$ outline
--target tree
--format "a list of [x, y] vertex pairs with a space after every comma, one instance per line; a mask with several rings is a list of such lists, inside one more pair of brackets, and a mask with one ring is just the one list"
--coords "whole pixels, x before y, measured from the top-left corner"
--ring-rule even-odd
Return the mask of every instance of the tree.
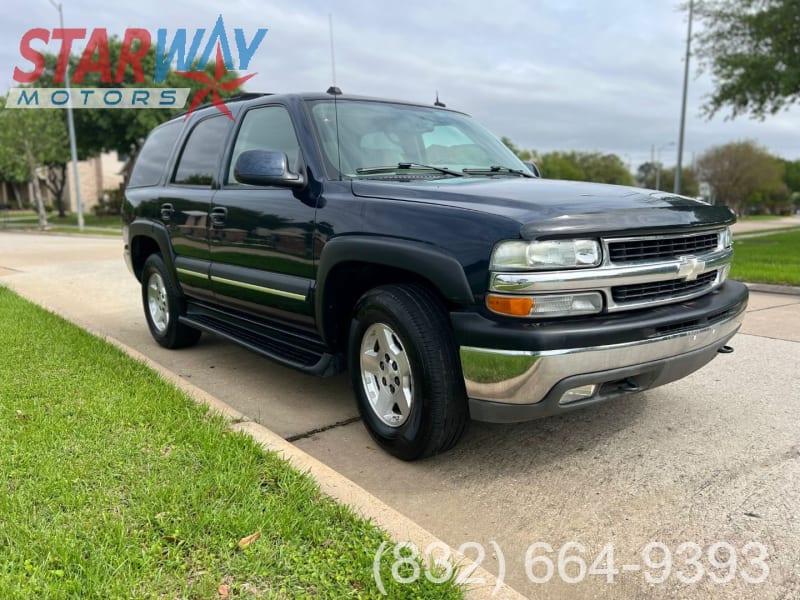
[[514, 144], [510, 138], [503, 136], [501, 140], [520, 160], [525, 161], [531, 161], [533, 156], [530, 150], [523, 150], [519, 148]]
[[51, 162], [45, 164], [46, 172], [46, 176], [43, 181], [44, 185], [53, 195], [55, 205], [58, 211], [58, 216], [62, 218], [65, 217], [64, 195], [67, 179], [67, 162]]
[[576, 152], [565, 152], [555, 151], [538, 155], [536, 160], [543, 177], [554, 179], [574, 180], [578, 181], [587, 179], [584, 172], [577, 160]]
[[647, 188], [654, 189], [653, 184], [656, 179], [656, 173], [658, 168], [656, 162], [647, 161], [639, 166], [636, 173], [636, 180], [639, 185]]
[[35, 109], [12, 109], [4, 108], [0, 113], [0, 171], [15, 173], [19, 176], [23, 174], [32, 182], [39, 220], [39, 227], [44, 229], [47, 225], [46, 213], [39, 183], [39, 171], [45, 165], [66, 163], [68, 155], [68, 143], [66, 127], [59, 110]]
[[[657, 189], [669, 191], [673, 189], [676, 168], [661, 168], [659, 176], [656, 164], [648, 161], [639, 166], [637, 170], [636, 180], [642, 187], [650, 189]], [[682, 195], [693, 197], [697, 197], [700, 195], [697, 174], [693, 168], [685, 166], [682, 170]]]
[[621, 158], [614, 154], [605, 154], [597, 152], [565, 152], [556, 151], [539, 155], [536, 159], [543, 176], [547, 178], [583, 181], [625, 185], [630, 185], [634, 184], [634, 178]]
[[710, 71], [716, 88], [705, 105], [706, 115], [712, 116], [723, 108], [730, 108], [733, 117], [748, 113], [762, 119], [769, 114], [773, 114], [800, 98], [800, 5], [797, 0], [699, 0], [695, 11], [704, 26], [694, 38], [701, 67]]
[[784, 182], [790, 191], [794, 193], [800, 192], [800, 160], [790, 161], [784, 159], [780, 159], [784, 170]]
[[[185, 108], [141, 109], [122, 109], [88, 108], [73, 111], [79, 160], [92, 157], [106, 151], [116, 151], [122, 155], [136, 154], [150, 131], [158, 125], [185, 110]], [[137, 83], [131, 67], [127, 68], [122, 83], [103, 83], [99, 72], [87, 72], [81, 83], [71, 83], [73, 88], [87, 87], [98, 88], [123, 87], [158, 88], [190, 88], [189, 102], [195, 92], [204, 88], [204, 84], [179, 75], [170, 67], [163, 83], [155, 83], [154, 78], [156, 59], [156, 49], [154, 45], [142, 60], [143, 82]], [[56, 55], [45, 55], [45, 69], [35, 86], [40, 87], [60, 87], [64, 84], [54, 83], [57, 60]], [[109, 39], [109, 53], [112, 69], [118, 63], [123, 44], [119, 38], [113, 37]], [[79, 57], [74, 55], [70, 59], [70, 73], [75, 73]], [[211, 60], [205, 69], [213, 81], [215, 65]], [[228, 92], [220, 91], [222, 98], [241, 92], [240, 87]], [[231, 71], [222, 78], [223, 82], [236, 78], [238, 73]], [[139, 40], [133, 42], [133, 52], [138, 48]], [[62, 111], [62, 117], [66, 119], [66, 111]]]
[[788, 197], [788, 191], [783, 181], [783, 169], [779, 161], [752, 141], [741, 141], [711, 148], [697, 160], [698, 174], [701, 180], [707, 182], [713, 190], [717, 202], [726, 204], [740, 214], [746, 214], [749, 209], [766, 208], [770, 210], [774, 209], [773, 204], [780, 201], [781, 195]]

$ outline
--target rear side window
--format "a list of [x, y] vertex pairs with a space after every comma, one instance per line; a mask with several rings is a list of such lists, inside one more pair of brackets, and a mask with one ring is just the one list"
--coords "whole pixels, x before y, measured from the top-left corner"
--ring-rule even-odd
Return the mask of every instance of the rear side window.
[[218, 168], [221, 157], [225, 147], [225, 142], [231, 121], [224, 114], [200, 121], [190, 133], [180, 157], [173, 181], [178, 184], [193, 185], [211, 185]]
[[137, 158], [127, 187], [155, 186], [159, 184], [167, 162], [181, 130], [182, 123], [178, 121], [173, 121], [156, 128], [148, 137]]

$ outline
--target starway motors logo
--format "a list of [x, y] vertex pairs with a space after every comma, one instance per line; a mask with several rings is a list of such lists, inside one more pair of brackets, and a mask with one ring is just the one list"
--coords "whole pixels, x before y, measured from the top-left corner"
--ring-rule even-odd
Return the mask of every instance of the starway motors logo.
[[[155, 42], [155, 62], [153, 81], [157, 84], [164, 83], [170, 67], [174, 66], [176, 74], [205, 86], [196, 91], [189, 106], [189, 113], [205, 100], [210, 100], [222, 112], [232, 118], [220, 95], [220, 91], [233, 91], [257, 73], [222, 81], [229, 70], [246, 71], [268, 30], [261, 27], [248, 39], [242, 28], [233, 29], [232, 44], [220, 15], [210, 33], [204, 28], [196, 29], [190, 39], [187, 29], [176, 29], [171, 37], [168, 29], [158, 29], [153, 36], [147, 29], [131, 28], [125, 30], [120, 54], [116, 65], [111, 64], [107, 29], [92, 29], [74, 72], [69, 74], [69, 82], [80, 86], [88, 73], [96, 73], [103, 84], [122, 84], [130, 68], [136, 84], [144, 84], [145, 78], [142, 63]], [[14, 67], [13, 80], [25, 86], [9, 89], [6, 108], [183, 108], [192, 88], [155, 87], [151, 88], [138, 87], [62, 88], [29, 87], [41, 78], [45, 69], [45, 52], [50, 52], [58, 56], [52, 80], [56, 84], [63, 84], [68, 72], [68, 64], [73, 44], [87, 38], [87, 30], [79, 28], [52, 29], [34, 28], [24, 34], [20, 42], [20, 54], [30, 65]], [[214, 73], [212, 78], [205, 70], [214, 53]]]

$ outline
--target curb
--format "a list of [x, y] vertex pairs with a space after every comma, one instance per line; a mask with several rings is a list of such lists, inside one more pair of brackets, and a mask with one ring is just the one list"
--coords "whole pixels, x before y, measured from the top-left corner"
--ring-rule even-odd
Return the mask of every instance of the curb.
[[751, 292], [757, 292], [800, 296], [800, 287], [796, 286], [757, 283], [743, 282]]
[[[474, 565], [474, 561], [462, 554], [410, 519], [388, 505], [355, 483], [249, 417], [112, 336], [75, 324], [80, 328], [118, 348], [132, 358], [143, 363], [189, 395], [196, 403], [205, 405], [229, 419], [229, 429], [247, 434], [265, 449], [277, 453], [295, 468], [313, 477], [323, 493], [352, 509], [357, 514], [387, 532], [393, 541], [400, 543], [409, 541], [422, 550], [432, 543], [443, 544], [450, 548], [454, 564]], [[483, 582], [465, 588], [464, 597], [468, 600], [483, 600], [493, 598], [508, 600], [526, 600], [526, 596], [513, 589], [484, 568], [478, 565], [468, 576]], [[57, 311], [32, 299], [26, 299], [72, 323], [68, 318]]]

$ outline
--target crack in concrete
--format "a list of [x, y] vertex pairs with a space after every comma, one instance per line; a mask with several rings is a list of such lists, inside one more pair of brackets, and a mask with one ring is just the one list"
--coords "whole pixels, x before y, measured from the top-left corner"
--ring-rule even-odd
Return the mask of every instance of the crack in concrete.
[[286, 437], [286, 441], [293, 443], [300, 440], [308, 438], [316, 434], [325, 432], [333, 429], [351, 424], [360, 421], [360, 417], [353, 417], [339, 421], [329, 425], [310, 430], [306, 432]]
[[750, 313], [761, 312], [763, 311], [787, 307], [797, 305], [795, 304], [800, 304], [800, 298], [799, 300], [785, 304], [778, 305], [748, 310], [745, 312]]

